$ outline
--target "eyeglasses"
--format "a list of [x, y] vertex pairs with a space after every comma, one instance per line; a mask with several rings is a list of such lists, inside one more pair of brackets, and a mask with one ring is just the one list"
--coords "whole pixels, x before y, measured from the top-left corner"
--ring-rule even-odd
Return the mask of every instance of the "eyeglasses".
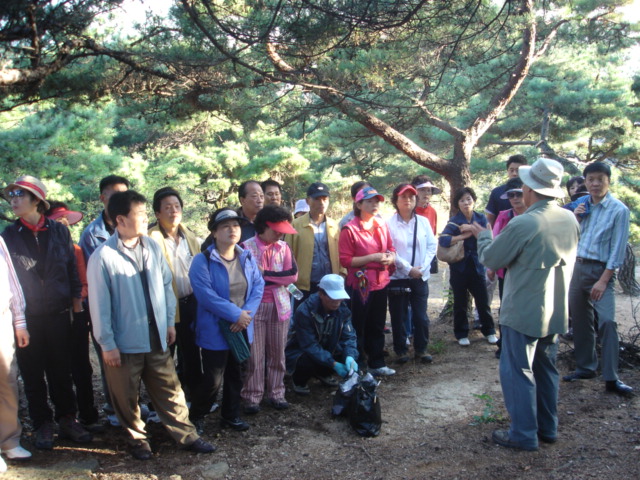
[[11, 198], [22, 197], [26, 195], [26, 191], [21, 189], [17, 189], [9, 192], [8, 195]]
[[507, 194], [507, 198], [510, 199], [521, 197], [523, 196], [523, 193], [521, 192], [508, 192]]

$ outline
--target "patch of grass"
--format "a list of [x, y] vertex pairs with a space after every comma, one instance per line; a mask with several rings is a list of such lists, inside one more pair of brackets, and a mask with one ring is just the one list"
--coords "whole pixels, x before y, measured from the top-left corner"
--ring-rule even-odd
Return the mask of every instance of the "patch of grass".
[[440, 339], [439, 339], [429, 343], [429, 352], [433, 354], [443, 354], [446, 350], [447, 344], [444, 340]]
[[487, 394], [473, 394], [473, 396], [485, 402], [484, 408], [481, 415], [474, 415], [472, 425], [501, 422], [503, 419], [495, 404], [495, 401], [491, 395]]

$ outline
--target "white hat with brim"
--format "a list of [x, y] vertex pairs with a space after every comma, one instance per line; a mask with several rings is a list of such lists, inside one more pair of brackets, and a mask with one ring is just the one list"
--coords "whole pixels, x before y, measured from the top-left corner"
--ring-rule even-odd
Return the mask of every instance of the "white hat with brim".
[[25, 175], [20, 177], [14, 182], [5, 187], [4, 191], [6, 196], [11, 191], [15, 189], [22, 189], [27, 190], [33, 194], [37, 198], [42, 201], [47, 211], [50, 207], [50, 203], [46, 201], [47, 190], [43, 183], [37, 178], [29, 175]]
[[336, 300], [346, 300], [350, 298], [348, 294], [344, 288], [344, 280], [341, 275], [333, 274], [327, 274], [321, 278], [318, 287], [324, 291], [331, 299]]
[[431, 188], [432, 194], [441, 194], [442, 190], [434, 185], [432, 182], [425, 182], [425, 183], [414, 185], [414, 188], [418, 189], [423, 188]]
[[530, 166], [521, 166], [518, 171], [519, 176], [525, 185], [541, 195], [558, 198], [564, 197], [565, 193], [561, 185], [562, 178], [564, 170], [561, 164], [554, 160], [546, 158], [539, 158]]

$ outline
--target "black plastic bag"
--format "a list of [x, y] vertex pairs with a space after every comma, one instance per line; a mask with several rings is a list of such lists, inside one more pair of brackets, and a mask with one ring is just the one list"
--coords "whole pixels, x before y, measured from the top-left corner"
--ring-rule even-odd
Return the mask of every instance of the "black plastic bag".
[[354, 392], [360, 378], [357, 372], [352, 371], [340, 384], [335, 394], [331, 411], [332, 416], [346, 416], [349, 412], [349, 405]]
[[371, 437], [379, 435], [382, 421], [380, 402], [376, 392], [378, 382], [368, 373], [359, 377], [359, 380], [351, 397], [349, 412], [349, 417], [351, 426], [360, 436]]

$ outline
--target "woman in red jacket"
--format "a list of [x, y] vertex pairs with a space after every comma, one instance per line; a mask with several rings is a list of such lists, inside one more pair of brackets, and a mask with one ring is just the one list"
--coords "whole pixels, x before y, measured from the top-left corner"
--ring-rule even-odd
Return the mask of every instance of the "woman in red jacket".
[[346, 282], [351, 300], [352, 322], [356, 331], [361, 359], [367, 359], [368, 369], [373, 375], [390, 376], [396, 371], [386, 366], [384, 356], [384, 347], [385, 341], [384, 330], [387, 307], [387, 286], [390, 281], [390, 269], [395, 265], [395, 251], [386, 223], [375, 216], [379, 210], [379, 204], [385, 200], [373, 187], [367, 186], [357, 193], [354, 204], [354, 218], [344, 226], [340, 234], [339, 245], [340, 264], [348, 270]]

